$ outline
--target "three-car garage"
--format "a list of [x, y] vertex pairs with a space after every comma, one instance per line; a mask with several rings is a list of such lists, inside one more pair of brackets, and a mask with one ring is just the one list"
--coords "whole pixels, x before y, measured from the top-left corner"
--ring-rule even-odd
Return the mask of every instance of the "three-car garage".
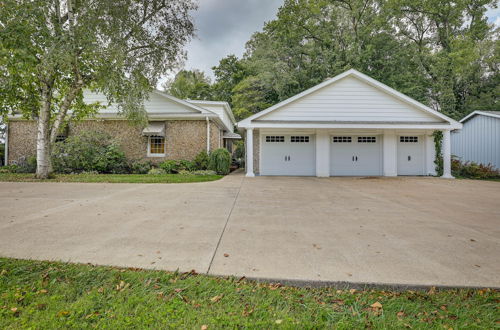
[[[271, 132], [260, 135], [259, 139], [260, 147], [260, 175], [309, 176], [316, 176], [316, 153], [315, 134], [298, 133], [294, 134], [284, 134], [277, 132]], [[329, 139], [329, 176], [383, 176], [383, 134], [341, 134], [330, 134]], [[425, 175], [425, 153], [424, 136], [412, 135], [397, 135], [397, 175]]]
[[[251, 177], [258, 175], [309, 176], [325, 177], [332, 176], [362, 176], [435, 175], [442, 170], [442, 177], [451, 178], [450, 131], [462, 128], [461, 124], [441, 113], [405, 95], [386, 85], [355, 70], [351, 69], [240, 121], [238, 125], [239, 129], [245, 131], [246, 163], [246, 176]], [[435, 161], [439, 152], [442, 157], [442, 168], [437, 170]], [[436, 132], [442, 132], [442, 141], [435, 139]]]

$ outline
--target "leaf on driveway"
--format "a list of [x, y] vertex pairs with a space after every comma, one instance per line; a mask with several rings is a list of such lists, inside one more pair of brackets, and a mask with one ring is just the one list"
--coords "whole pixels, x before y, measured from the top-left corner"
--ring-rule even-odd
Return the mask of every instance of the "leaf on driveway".
[[225, 253], [224, 252], [224, 257], [229, 257], [229, 254]]

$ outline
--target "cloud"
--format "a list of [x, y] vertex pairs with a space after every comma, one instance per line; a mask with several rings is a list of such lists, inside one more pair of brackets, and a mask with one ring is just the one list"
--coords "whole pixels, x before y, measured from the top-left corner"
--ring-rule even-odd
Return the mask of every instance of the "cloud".
[[230, 54], [234, 54], [240, 57], [244, 52], [246, 43], [254, 32], [259, 31], [263, 28], [265, 22], [274, 19], [282, 0], [200, 0], [198, 10], [192, 14], [195, 22], [197, 37], [187, 46], [188, 58], [185, 64], [185, 69], [190, 69], [197, 68], [211, 75], [211, 67], [217, 65], [220, 59]]

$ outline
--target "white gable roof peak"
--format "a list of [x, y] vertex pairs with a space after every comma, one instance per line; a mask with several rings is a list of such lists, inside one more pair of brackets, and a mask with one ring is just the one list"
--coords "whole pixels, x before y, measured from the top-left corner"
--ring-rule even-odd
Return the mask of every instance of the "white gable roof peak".
[[239, 122], [237, 126], [244, 127], [250, 125], [252, 121], [260, 118], [295, 101], [315, 92], [340, 80], [348, 76], [356, 78], [394, 97], [395, 98], [407, 103], [422, 111], [448, 122], [453, 128], [461, 128], [461, 124], [454, 120], [439, 112], [434, 110], [427, 106], [407, 96], [384, 84], [354, 69], [350, 69], [342, 73], [304, 91], [262, 111], [247, 118]]

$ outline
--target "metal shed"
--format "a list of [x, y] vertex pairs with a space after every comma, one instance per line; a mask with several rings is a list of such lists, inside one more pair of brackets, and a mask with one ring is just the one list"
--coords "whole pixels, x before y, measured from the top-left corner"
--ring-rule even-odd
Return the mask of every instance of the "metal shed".
[[471, 161], [485, 165], [490, 164], [500, 169], [500, 111], [474, 111], [460, 121], [463, 125], [463, 129], [452, 132], [451, 137], [452, 155], [456, 156], [462, 161]]

